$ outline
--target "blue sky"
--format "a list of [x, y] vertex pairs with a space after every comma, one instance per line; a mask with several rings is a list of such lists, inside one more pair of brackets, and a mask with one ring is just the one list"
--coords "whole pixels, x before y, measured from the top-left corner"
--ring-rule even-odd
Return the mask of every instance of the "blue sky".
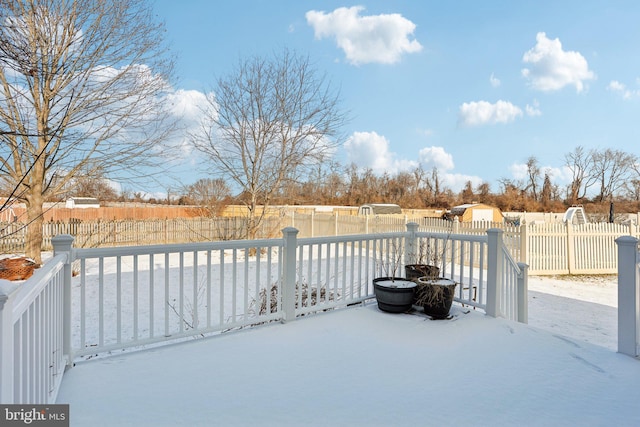
[[[255, 55], [267, 55], [286, 47], [309, 56], [316, 69], [326, 75], [341, 94], [342, 106], [350, 111], [352, 119], [344, 130], [349, 138], [336, 154], [338, 162], [372, 168], [377, 173], [412, 170], [420, 163], [426, 170], [437, 167], [445, 183], [458, 192], [468, 179], [476, 185], [487, 181], [494, 192], [500, 191], [499, 179], [522, 179], [523, 165], [531, 155], [536, 157], [543, 170], [548, 170], [554, 183], [563, 186], [569, 182], [563, 167], [564, 156], [580, 145], [588, 149], [615, 148], [639, 155], [640, 91], [640, 1], [465, 1], [449, 2], [424, 0], [347, 2], [269, 0], [265, 1], [155, 0], [154, 11], [167, 26], [167, 40], [177, 57], [174, 102], [190, 124], [197, 123], [197, 104], [213, 88], [217, 77], [227, 75], [239, 59]], [[186, 146], [179, 176], [184, 185], [206, 175]]]

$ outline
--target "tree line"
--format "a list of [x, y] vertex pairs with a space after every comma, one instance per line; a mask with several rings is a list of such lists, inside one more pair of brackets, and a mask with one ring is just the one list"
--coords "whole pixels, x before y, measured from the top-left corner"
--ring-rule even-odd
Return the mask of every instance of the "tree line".
[[[357, 206], [367, 203], [396, 203], [404, 208], [419, 209], [437, 208], [448, 209], [456, 205], [467, 203], [482, 203], [495, 206], [504, 211], [560, 212], [573, 205], [580, 204], [588, 207], [589, 212], [607, 213], [613, 201], [620, 212], [640, 212], [640, 173], [637, 156], [622, 151], [610, 149], [588, 151], [579, 146], [564, 156], [564, 166], [572, 181], [563, 186], [553, 183], [552, 172], [541, 167], [535, 156], [528, 157], [526, 164], [526, 177], [521, 179], [501, 179], [495, 191], [487, 182], [474, 186], [470, 180], [466, 182], [463, 189], [457, 192], [443, 184], [441, 175], [436, 168], [426, 171], [420, 165], [413, 170], [389, 174], [377, 175], [370, 169], [359, 168], [354, 164], [344, 166], [334, 162], [325, 163], [303, 179], [290, 180], [271, 196], [271, 203], [279, 205], [336, 205]], [[74, 189], [75, 193], [115, 201], [131, 201], [201, 206], [208, 215], [216, 216], [227, 204], [242, 204], [247, 202], [245, 193], [234, 194], [227, 181], [221, 178], [204, 178], [175, 190], [166, 199], [146, 198], [140, 193], [119, 193], [109, 188], [104, 179], [83, 177]], [[257, 203], [262, 203], [262, 199], [258, 198]]]

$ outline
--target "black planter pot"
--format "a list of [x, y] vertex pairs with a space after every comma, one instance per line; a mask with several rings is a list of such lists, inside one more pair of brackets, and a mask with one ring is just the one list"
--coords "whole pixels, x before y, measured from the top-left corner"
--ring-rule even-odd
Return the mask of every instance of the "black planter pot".
[[425, 313], [435, 319], [443, 319], [448, 317], [455, 294], [456, 283], [450, 279], [442, 278], [435, 279], [424, 277], [417, 280], [418, 286], [416, 292], [418, 295], [418, 304], [422, 305]]
[[401, 313], [411, 310], [414, 296], [414, 292], [417, 286], [417, 283], [404, 278], [380, 277], [373, 280], [374, 287], [378, 308], [383, 311], [393, 313]]

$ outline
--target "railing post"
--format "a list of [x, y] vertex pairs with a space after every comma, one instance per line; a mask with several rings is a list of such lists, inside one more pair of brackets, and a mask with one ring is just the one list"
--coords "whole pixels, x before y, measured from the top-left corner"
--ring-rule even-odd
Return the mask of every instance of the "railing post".
[[528, 266], [525, 262], [517, 262], [518, 266], [522, 274], [517, 278], [517, 322], [528, 324]]
[[488, 316], [497, 317], [501, 315], [501, 303], [503, 282], [503, 257], [500, 252], [502, 249], [503, 230], [495, 228], [487, 230], [488, 239], [487, 258], [487, 291], [486, 312]]
[[638, 246], [638, 239], [631, 236], [621, 236], [615, 240], [618, 247], [618, 352], [624, 354], [634, 357], [639, 356], [638, 347], [638, 337], [639, 331], [638, 327], [640, 310], [639, 295]]
[[52, 238], [52, 243], [54, 250], [54, 256], [65, 253], [67, 256], [64, 267], [63, 302], [63, 353], [67, 360], [67, 366], [71, 368], [73, 360], [71, 338], [71, 289], [72, 263], [74, 260], [73, 247], [74, 237], [67, 234], [59, 235]]
[[419, 224], [415, 222], [410, 222], [405, 225], [409, 234], [406, 241], [407, 248], [406, 253], [407, 258], [405, 264], [408, 265], [417, 264], [417, 256], [418, 240], [417, 235]]
[[0, 283], [0, 402], [6, 404], [10, 404], [14, 403], [13, 389], [14, 387], [13, 379], [14, 375], [14, 334], [13, 307], [12, 294], [18, 289], [18, 285], [10, 283]]
[[282, 297], [283, 323], [295, 319], [296, 287], [296, 262], [297, 238], [298, 230], [292, 227], [287, 227], [282, 230], [284, 242], [284, 255], [283, 259], [284, 265], [284, 274], [282, 288]]

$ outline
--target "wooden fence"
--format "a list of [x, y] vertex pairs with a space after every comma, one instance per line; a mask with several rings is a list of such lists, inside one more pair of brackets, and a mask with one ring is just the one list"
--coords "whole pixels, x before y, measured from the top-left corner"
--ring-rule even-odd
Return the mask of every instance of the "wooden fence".
[[[290, 214], [266, 218], [257, 238], [271, 238], [278, 235], [285, 226], [298, 228], [300, 237], [315, 237], [398, 232], [405, 230], [407, 222], [418, 222], [421, 231], [460, 234], [485, 235], [488, 228], [501, 228], [504, 232], [504, 242], [515, 260], [529, 265], [529, 274], [536, 275], [584, 274], [617, 274], [617, 255], [615, 239], [625, 235], [639, 237], [636, 225], [632, 223], [626, 224], [592, 223], [581, 225], [558, 223], [534, 223], [515, 226], [502, 223], [449, 221], [437, 218], [411, 217], [406, 215], [369, 217], [329, 214]], [[202, 217], [137, 220], [108, 220], [52, 222], [45, 223], [43, 230], [44, 237], [43, 250], [48, 251], [52, 249], [51, 238], [60, 234], [69, 234], [76, 237], [76, 247], [91, 248], [114, 246], [184, 243], [241, 239], [246, 238], [246, 219], [237, 217], [206, 218]], [[0, 253], [24, 253], [25, 225], [18, 222], [0, 223]]]

